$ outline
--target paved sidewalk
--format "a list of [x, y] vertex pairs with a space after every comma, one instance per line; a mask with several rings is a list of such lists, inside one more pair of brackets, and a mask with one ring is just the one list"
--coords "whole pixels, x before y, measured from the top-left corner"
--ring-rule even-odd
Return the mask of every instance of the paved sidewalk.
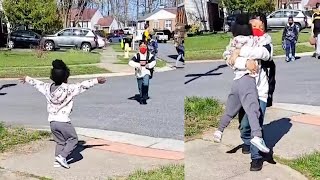
[[[52, 141], [41, 141], [35, 142], [17, 149], [13, 152], [6, 153], [0, 155], [0, 167], [5, 168], [0, 173], [0, 179], [7, 179], [6, 176], [19, 176], [11, 172], [22, 172], [26, 174], [32, 174], [41, 177], [53, 178], [55, 180], [98, 180], [107, 179], [110, 177], [125, 177], [139, 169], [148, 170], [164, 165], [181, 163], [183, 161], [161, 159], [144, 157], [112, 152], [107, 149], [109, 145], [108, 144], [104, 144], [92, 138], [80, 136], [80, 143], [84, 144], [76, 149], [72, 156], [74, 159], [69, 162], [71, 169], [57, 168], [53, 168], [55, 143]], [[109, 147], [113, 146], [111, 143]]]
[[[306, 178], [298, 172], [278, 163], [275, 165], [269, 164], [265, 161], [263, 170], [260, 172], [249, 172], [250, 162], [250, 155], [245, 155], [241, 153], [241, 149], [236, 147], [242, 144], [240, 137], [239, 129], [234, 128], [227, 128], [224, 133], [222, 143], [218, 144], [212, 141], [212, 132], [205, 133], [202, 140], [197, 140], [186, 143], [185, 149], [186, 179], [194, 179], [196, 176], [198, 180], [213, 179], [260, 179], [291, 179], [302, 180]], [[320, 137], [320, 127], [318, 123], [320, 120], [320, 116], [313, 116], [296, 112], [281, 109], [269, 108], [266, 115], [264, 129], [266, 144], [273, 149], [274, 155], [282, 158], [291, 159], [297, 158], [305, 154], [309, 154], [316, 151], [320, 151], [319, 140], [313, 137]], [[225, 152], [233, 150], [231, 154]]]

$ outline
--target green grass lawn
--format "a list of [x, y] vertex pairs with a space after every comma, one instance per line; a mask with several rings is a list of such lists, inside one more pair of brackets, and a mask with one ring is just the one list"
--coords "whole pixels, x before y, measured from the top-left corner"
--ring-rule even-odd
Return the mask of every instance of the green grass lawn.
[[56, 59], [60, 59], [64, 61], [69, 67], [71, 71], [71, 75], [95, 74], [102, 73], [106, 73], [111, 72], [105, 69], [97, 67], [95, 64], [100, 62], [100, 54], [96, 52], [97, 53], [86, 53], [84, 52], [71, 50], [66, 52], [47, 52], [40, 58], [36, 57], [38, 55], [36, 51], [27, 51], [23, 52], [13, 51], [0, 51], [0, 78], [13, 78], [20, 77], [26, 75], [37, 77], [49, 77], [50, 71], [52, 67], [52, 61]]
[[284, 164], [300, 172], [306, 176], [310, 179], [316, 180], [320, 180], [320, 165], [319, 167], [320, 161], [320, 152], [314, 152], [316, 153], [309, 154], [293, 160], [289, 160], [278, 158], [277, 159], [280, 163]]
[[50, 137], [51, 133], [46, 131], [35, 131], [27, 130], [23, 128], [9, 128], [5, 127], [1, 122], [0, 125], [0, 153], [5, 152], [3, 151], [9, 150], [15, 146], [20, 144], [24, 144], [28, 143], [32, 141], [40, 140], [41, 139]]
[[[121, 55], [117, 55], [118, 62], [114, 63], [117, 64], [128, 64], [130, 58], [123, 58], [125, 57]], [[159, 60], [158, 58], [157, 62], [156, 67], [161, 68], [161, 67], [165, 67], [166, 66], [166, 62], [162, 60]]]
[[187, 138], [191, 138], [201, 134], [205, 131], [213, 127], [217, 127], [218, 123], [219, 123], [219, 119], [222, 114], [223, 110], [223, 105], [218, 101], [214, 99], [210, 98], [191, 97], [187, 97], [186, 96], [184, 105], [185, 111], [185, 137]]
[[168, 166], [165, 166], [158, 169], [153, 170], [149, 171], [143, 171], [141, 170], [137, 171], [129, 176], [126, 180], [184, 180], [184, 174], [185, 174], [183, 165], [172, 165]]
[[[195, 60], [222, 59], [222, 55], [226, 47], [230, 41], [231, 35], [230, 33], [220, 33], [218, 34], [214, 34], [199, 36], [192, 37], [188, 37], [185, 42], [186, 56], [186, 60]], [[270, 32], [275, 50], [274, 55], [282, 55], [285, 53], [281, 46], [282, 38], [282, 31], [278, 31], [276, 32]], [[298, 43], [308, 43], [310, 35], [310, 30], [308, 29], [303, 31], [299, 35], [299, 39]], [[307, 45], [303, 44], [298, 44], [297, 51], [298, 53], [303, 52], [312, 52], [313, 48]]]
[[79, 51], [55, 52], [49, 52], [42, 58], [37, 58], [36, 53], [36, 52], [28, 52], [6, 51], [0, 51], [0, 68], [7, 67], [24, 67], [47, 66], [51, 66], [52, 61], [55, 59], [60, 59], [64, 61], [67, 65], [73, 65], [90, 64], [99, 63], [100, 61], [100, 56], [102, 56], [98, 53], [87, 53]]

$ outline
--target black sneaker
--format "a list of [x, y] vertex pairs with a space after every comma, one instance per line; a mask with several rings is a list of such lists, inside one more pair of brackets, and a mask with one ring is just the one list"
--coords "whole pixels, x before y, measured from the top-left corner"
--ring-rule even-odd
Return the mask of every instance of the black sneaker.
[[250, 146], [248, 145], [243, 144], [242, 147], [242, 153], [245, 154], [250, 154]]
[[318, 59], [320, 59], [320, 56], [318, 56]]
[[317, 54], [315, 52], [312, 56], [312, 57], [316, 57]]
[[146, 99], [141, 99], [140, 102], [141, 105], [146, 105], [147, 103]]
[[263, 159], [262, 158], [260, 159], [253, 159], [251, 163], [250, 170], [251, 171], [260, 171], [262, 169], [263, 163]]

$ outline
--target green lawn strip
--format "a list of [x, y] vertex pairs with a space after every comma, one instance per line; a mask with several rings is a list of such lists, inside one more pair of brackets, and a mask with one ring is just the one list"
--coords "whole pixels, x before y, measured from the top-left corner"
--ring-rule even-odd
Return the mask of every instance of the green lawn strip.
[[191, 138], [198, 135], [202, 134], [205, 131], [213, 127], [217, 127], [218, 124], [220, 119], [219, 119], [223, 112], [223, 106], [219, 101], [212, 98], [191, 97], [187, 97], [186, 96], [184, 105], [185, 111], [185, 137], [187, 138]]
[[[122, 55], [117, 55], [117, 57], [118, 61], [113, 64], [128, 64], [130, 58], [124, 58], [124, 56]], [[160, 59], [158, 59], [157, 62], [156, 67], [161, 68], [161, 67], [165, 67], [166, 66], [166, 62]]]
[[[190, 51], [186, 52], [186, 59], [190, 61], [193, 60], [220, 60], [222, 59], [222, 55], [224, 51], [224, 49], [219, 49], [221, 50], [210, 50], [194, 51]], [[296, 53], [313, 52], [314, 50], [314, 48], [310, 46], [301, 44], [297, 44], [296, 49]], [[285, 50], [282, 49], [282, 46], [276, 45], [278, 46], [274, 46], [274, 56], [283, 55], [285, 54]]]
[[314, 153], [307, 155], [302, 156], [299, 158], [292, 160], [285, 159], [277, 157], [275, 157], [278, 162], [282, 164], [286, 165], [298, 171], [309, 178], [310, 179], [316, 180], [320, 180], [320, 165], [319, 167], [320, 161], [320, 152], [314, 152]]
[[[21, 77], [26, 75], [34, 77], [50, 77], [50, 75], [51, 67], [31, 68], [11, 67], [13, 68], [0, 68], [0, 78], [16, 78]], [[77, 75], [92, 74], [109, 73], [111, 72], [107, 70], [93, 65], [91, 66], [70, 66], [71, 75]]]
[[[231, 38], [231, 33], [222, 33], [220, 34], [215, 34], [203, 36], [188, 37], [185, 42], [186, 52], [186, 60], [215, 60], [222, 59], [222, 55]], [[275, 51], [274, 55], [281, 55], [286, 54], [282, 48], [282, 31], [278, 31], [276, 32], [269, 32], [272, 37], [273, 43], [275, 47]], [[310, 36], [310, 30], [308, 29], [303, 31], [299, 35], [299, 39], [298, 43], [308, 43]], [[304, 52], [310, 52], [314, 51], [313, 48], [305, 44], [297, 44], [297, 53]]]
[[94, 53], [87, 53], [79, 51], [73, 51], [75, 50], [71, 51], [63, 52], [56, 51], [58, 52], [44, 52], [45, 54], [40, 58], [37, 57], [37, 53], [34, 51], [30, 52], [4, 51], [0, 51], [0, 67], [26, 67], [47, 66], [51, 66], [52, 61], [56, 59], [60, 59], [64, 61], [67, 65], [93, 64], [101, 62], [100, 61], [100, 54], [96, 52]]
[[39, 140], [50, 137], [51, 133], [46, 131], [39, 131], [27, 130], [23, 128], [9, 128], [5, 127], [1, 122], [0, 125], [0, 153], [1, 153], [10, 149], [17, 145], [21, 144], [25, 144], [30, 142], [33, 141]]
[[171, 165], [167, 166], [164, 166], [160, 168], [148, 171], [139, 170], [129, 176], [126, 180], [184, 180], [184, 173], [185, 175], [184, 169], [184, 165]]

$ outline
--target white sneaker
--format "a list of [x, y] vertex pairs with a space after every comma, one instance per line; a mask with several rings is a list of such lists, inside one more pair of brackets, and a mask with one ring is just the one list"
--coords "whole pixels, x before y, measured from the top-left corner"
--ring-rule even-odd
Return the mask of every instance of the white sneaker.
[[222, 138], [222, 134], [224, 134], [220, 131], [219, 130], [215, 131], [213, 136], [214, 140], [214, 142], [220, 143]]
[[55, 160], [53, 167], [58, 168], [62, 166], [56, 161]]
[[59, 155], [55, 158], [59, 164], [63, 167], [69, 169], [70, 168], [65, 158], [60, 155]]
[[[59, 163], [60, 162], [55, 161], [53, 167], [57, 168], [62, 167]], [[71, 158], [67, 160], [67, 164], [68, 163], [74, 159], [72, 158]]]
[[260, 151], [265, 153], [269, 153], [270, 150], [266, 145], [263, 139], [259, 137], [256, 136], [250, 140], [251, 144], [257, 147]]

